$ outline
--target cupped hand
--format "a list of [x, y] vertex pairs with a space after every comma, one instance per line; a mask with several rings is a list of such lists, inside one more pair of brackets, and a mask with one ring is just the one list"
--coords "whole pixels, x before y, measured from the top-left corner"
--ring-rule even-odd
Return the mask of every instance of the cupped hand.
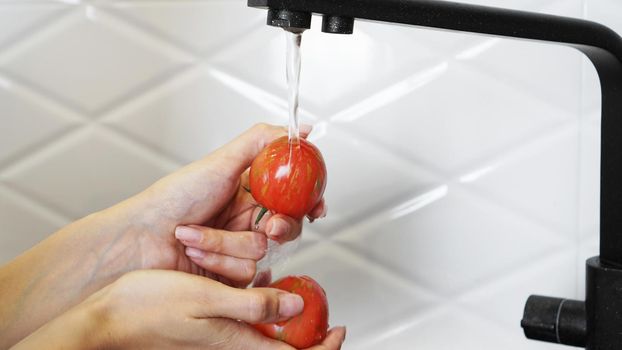
[[[279, 322], [301, 313], [304, 306], [302, 297], [276, 289], [264, 288], [236, 289], [203, 277], [180, 272], [150, 270], [129, 273], [91, 297], [86, 303], [96, 305], [100, 318], [106, 320], [105, 330], [110, 336], [109, 340], [123, 348], [241, 349], [266, 349], [295, 350], [286, 344], [263, 336], [247, 324]], [[345, 329], [341, 327], [332, 330], [322, 344], [311, 348], [313, 350], [335, 350], [340, 348], [345, 336]]]
[[[302, 221], [279, 214], [265, 216], [256, 228], [254, 221], [261, 210], [248, 191], [248, 168], [258, 153], [273, 140], [287, 134], [286, 128], [262, 124], [258, 124], [215, 152], [195, 162], [160, 180], [143, 192], [117, 206], [110, 208], [115, 218], [128, 217], [140, 251], [141, 268], [172, 269], [207, 276], [235, 286], [245, 286], [253, 279], [256, 269], [256, 262], [264, 256], [267, 244], [266, 237], [282, 242], [295, 239], [301, 233]], [[309, 219], [325, 216], [326, 210], [323, 199], [309, 214]], [[306, 137], [311, 130], [311, 126], [301, 126], [301, 136]]]

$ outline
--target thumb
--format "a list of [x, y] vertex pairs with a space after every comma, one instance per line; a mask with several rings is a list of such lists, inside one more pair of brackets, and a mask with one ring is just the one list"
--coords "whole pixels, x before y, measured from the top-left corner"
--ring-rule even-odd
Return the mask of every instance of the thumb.
[[301, 296], [277, 289], [267, 288], [238, 289], [222, 285], [216, 293], [209, 298], [213, 301], [207, 308], [205, 317], [220, 317], [241, 320], [251, 324], [270, 323], [276, 322], [288, 319], [301, 313], [304, 307], [304, 302]]
[[[261, 151], [264, 147], [277, 138], [287, 135], [287, 127], [277, 126], [261, 123], [254, 126], [235, 139], [216, 151], [216, 158], [226, 160], [229, 167], [234, 164], [236, 174], [241, 174], [244, 170], [248, 168], [254, 159]], [[300, 128], [301, 137], [305, 138], [311, 132], [312, 126], [301, 123]]]

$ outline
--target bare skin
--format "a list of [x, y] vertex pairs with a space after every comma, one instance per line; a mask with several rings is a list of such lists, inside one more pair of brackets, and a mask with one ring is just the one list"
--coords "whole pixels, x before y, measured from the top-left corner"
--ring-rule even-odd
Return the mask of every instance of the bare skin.
[[[264, 288], [236, 289], [203, 277], [174, 271], [149, 270], [129, 273], [90, 297], [85, 301], [43, 327], [12, 348], [13, 350], [32, 349], [161, 349], [179, 349], [296, 350], [285, 343], [264, 337], [247, 324], [278, 322], [297, 314], [302, 310], [303, 302], [299, 296], [274, 289]], [[322, 344], [313, 347], [308, 350], [335, 350], [340, 348], [345, 335], [345, 329], [341, 327], [332, 330]]]
[[[243, 188], [248, 167], [257, 153], [269, 142], [286, 134], [285, 128], [261, 124], [250, 129], [228, 144], [209, 155], [160, 180], [142, 192], [114, 206], [83, 218], [63, 228], [0, 269], [0, 343], [0, 348], [8, 348], [52, 320], [62, 315], [94, 293], [112, 283], [128, 272], [148, 269], [173, 270], [211, 278], [229, 285], [240, 287], [248, 285], [255, 273], [255, 264], [265, 254], [266, 236], [279, 241], [286, 241], [296, 238], [301, 232], [302, 222], [282, 215], [266, 216], [255, 231], [253, 221], [259, 209], [253, 199]], [[323, 200], [310, 214], [310, 219], [326, 215]], [[90, 312], [75, 312], [70, 315], [90, 315]], [[303, 128], [302, 134], [307, 135], [311, 128]], [[188, 232], [195, 232], [194, 239], [189, 239]]]

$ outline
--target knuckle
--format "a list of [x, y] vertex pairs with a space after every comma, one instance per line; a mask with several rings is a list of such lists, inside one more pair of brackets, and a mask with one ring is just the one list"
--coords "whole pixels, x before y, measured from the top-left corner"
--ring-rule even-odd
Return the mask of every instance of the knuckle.
[[246, 260], [242, 262], [241, 267], [241, 279], [244, 281], [248, 281], [252, 280], [255, 275], [256, 271], [256, 263], [253, 261]]
[[271, 127], [272, 126], [266, 123], [262, 122], [261, 123], [257, 123], [253, 125], [252, 130], [258, 132], [262, 132], [270, 129]]
[[210, 233], [212, 234], [204, 235], [202, 238], [202, 245], [204, 248], [206, 250], [218, 253], [222, 252], [223, 248], [223, 237], [221, 234], [217, 233]]
[[214, 254], [211, 252], [206, 252], [204, 257], [203, 258], [202, 262], [204, 266], [205, 267], [209, 269], [217, 269], [223, 266], [223, 261], [221, 257], [216, 254]]
[[258, 260], [264, 257], [266, 253], [267, 247], [267, 238], [264, 234], [257, 232], [252, 232], [251, 236], [252, 246], [253, 246], [256, 253], [256, 256], [252, 257]]
[[253, 293], [249, 299], [249, 305], [248, 303], [249, 313], [249, 317], [252, 322], [260, 322], [266, 320], [270, 318], [272, 312], [271, 308], [271, 304], [273, 304], [270, 299], [266, 294], [260, 293]]

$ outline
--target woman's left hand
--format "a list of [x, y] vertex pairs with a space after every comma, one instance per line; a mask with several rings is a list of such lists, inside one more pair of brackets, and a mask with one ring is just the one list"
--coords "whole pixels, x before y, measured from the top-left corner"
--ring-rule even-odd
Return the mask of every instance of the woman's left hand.
[[[108, 210], [140, 211], [142, 213], [120, 213], [125, 217], [143, 217], [142, 223], [130, 222], [133, 234], [138, 236], [143, 264], [142, 268], [172, 269], [207, 276], [238, 287], [246, 286], [255, 276], [256, 264], [265, 254], [267, 244], [266, 237], [282, 242], [293, 240], [301, 233], [302, 221], [281, 214], [265, 215], [256, 228], [254, 223], [260, 209], [248, 190], [248, 168], [258, 153], [273, 140], [287, 134], [286, 128], [259, 123], [231, 142], [201, 160], [197, 161], [162, 179], [140, 194]], [[308, 214], [311, 219], [322, 217], [327, 213], [323, 200]], [[301, 137], [306, 137], [311, 130], [310, 126], [302, 126]], [[112, 215], [118, 217], [119, 212]]]
[[[15, 346], [12, 350], [33, 349], [170, 349], [201, 349], [206, 350], [243, 349], [266, 350], [296, 350], [286, 344], [266, 337], [247, 324], [268, 323], [283, 321], [297, 315], [303, 310], [304, 302], [300, 296], [276, 289], [266, 288], [253, 288], [242, 290], [230, 287], [203, 277], [173, 271], [151, 270], [130, 272], [92, 295], [83, 302], [45, 325]], [[338, 327], [331, 330], [323, 343], [308, 350], [339, 350], [345, 338], [345, 327]]]

